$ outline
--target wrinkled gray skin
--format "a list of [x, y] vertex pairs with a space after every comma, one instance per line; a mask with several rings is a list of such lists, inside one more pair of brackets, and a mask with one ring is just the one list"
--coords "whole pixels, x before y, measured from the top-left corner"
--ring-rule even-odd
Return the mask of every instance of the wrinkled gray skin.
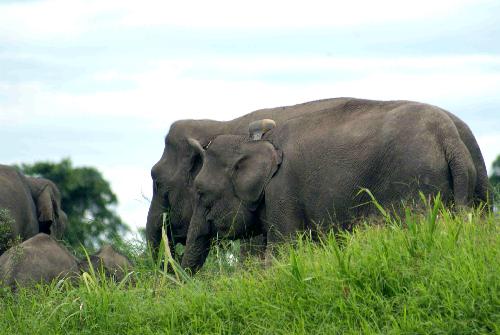
[[[153, 195], [148, 214], [146, 228], [146, 236], [149, 244], [155, 251], [160, 243], [161, 238], [162, 216], [163, 212], [169, 212], [171, 225], [167, 232], [169, 241], [185, 244], [189, 225], [193, 211], [193, 205], [195, 194], [193, 186], [193, 181], [201, 167], [201, 156], [186, 142], [190, 138], [196, 139], [202, 146], [206, 146], [217, 136], [223, 134], [246, 134], [248, 130], [248, 124], [253, 121], [265, 118], [271, 118], [277, 122], [282, 121], [321, 110], [337, 104], [337, 99], [327, 99], [290, 106], [258, 110], [230, 121], [196, 120], [183, 120], [173, 123], [165, 139], [165, 145], [163, 154], [159, 161], [154, 165], [151, 171], [153, 182]], [[169, 246], [174, 254], [173, 242]]]
[[72, 274], [76, 274], [78, 270], [77, 259], [63, 246], [50, 236], [43, 233], [39, 233], [20, 244], [9, 249], [0, 258], [0, 283], [6, 286], [14, 287], [21, 286], [29, 286], [41, 282], [48, 283], [55, 279], [64, 277]]
[[[469, 129], [446, 111], [430, 105], [404, 101], [383, 102], [354, 99], [339, 99], [337, 105], [326, 110], [279, 124], [264, 135], [263, 140], [253, 141], [248, 136], [220, 135], [206, 148], [193, 139], [190, 143], [204, 161], [194, 183], [197, 193], [193, 217], [190, 222], [185, 252], [182, 261], [182, 266], [195, 272], [202, 266], [208, 253], [211, 240], [216, 236], [234, 239], [263, 233], [267, 241], [268, 252], [273, 244], [293, 237], [297, 231], [308, 229], [349, 229], [354, 218], [375, 214], [374, 206], [365, 204], [369, 199], [366, 194], [358, 194], [361, 187], [368, 188], [383, 206], [399, 206], [402, 200], [417, 199], [419, 190], [429, 196], [440, 192], [445, 203], [454, 203], [460, 207], [487, 200], [488, 183], [484, 176], [477, 177], [486, 171], [480, 151]], [[465, 133], [471, 135], [464, 142], [461, 137]]]
[[[9, 228], [12, 239], [18, 236], [24, 241], [40, 232], [49, 234], [60, 240], [67, 224], [67, 217], [61, 207], [61, 196], [59, 191], [55, 184], [49, 180], [42, 178], [38, 178], [26, 177], [12, 167], [4, 165], [0, 165], [0, 208], [6, 208], [14, 220], [14, 225]], [[0, 255], [6, 250], [7, 246], [0, 245]]]
[[[158, 246], [161, 238], [162, 213], [169, 211], [171, 227], [167, 231], [169, 241], [185, 244], [189, 225], [193, 211], [193, 205], [195, 198], [193, 182], [201, 167], [201, 156], [186, 142], [190, 138], [197, 140], [202, 146], [206, 146], [217, 136], [223, 134], [245, 135], [248, 131], [248, 124], [253, 121], [266, 118], [273, 119], [279, 125], [284, 121], [330, 108], [338, 109], [352, 98], [335, 98], [316, 101], [290, 106], [259, 110], [230, 121], [224, 122], [209, 120], [185, 120], [174, 122], [165, 140], [165, 146], [163, 154], [159, 161], [154, 165], [151, 171], [153, 182], [153, 196], [147, 217], [146, 232], [147, 241], [154, 251]], [[477, 171], [476, 194], [487, 194], [488, 178], [485, 165], [478, 145], [471, 131], [464, 122], [449, 112], [442, 111], [451, 117], [459, 132], [460, 136], [472, 155]], [[169, 244], [174, 254], [173, 243]]]
[[[0, 285], [8, 286], [12, 288], [20, 286], [26, 287], [34, 285], [38, 283], [50, 283], [52, 280], [69, 276], [76, 278], [81, 272], [89, 272], [89, 263], [87, 259], [79, 261], [62, 245], [49, 235], [43, 233], [39, 233], [20, 244], [12, 247], [5, 252], [0, 258]], [[123, 279], [127, 270], [132, 270], [132, 265], [128, 258], [117, 252], [110, 246], [108, 245], [101, 248], [97, 253], [90, 256], [90, 262], [96, 272], [102, 267], [106, 275], [119, 281]]]
[[[114, 278], [119, 281], [123, 279], [126, 274], [126, 271], [132, 270], [133, 266], [129, 259], [125, 256], [116, 251], [111, 245], [105, 245], [95, 254], [90, 256], [89, 259], [93, 269], [97, 271], [102, 268], [106, 275]], [[87, 259], [83, 259], [83, 260], [79, 262], [79, 267], [82, 272], [89, 272], [89, 262]]]

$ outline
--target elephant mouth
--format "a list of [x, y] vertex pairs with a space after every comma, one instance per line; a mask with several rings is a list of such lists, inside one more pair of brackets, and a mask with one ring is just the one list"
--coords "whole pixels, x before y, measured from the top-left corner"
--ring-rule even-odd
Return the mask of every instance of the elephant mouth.
[[171, 224], [167, 224], [165, 227], [166, 233], [168, 238], [171, 243], [175, 244], [179, 243], [183, 245], [185, 245], [187, 237], [187, 236], [186, 232], [182, 229], [177, 228]]
[[215, 231], [216, 231], [215, 226], [215, 222], [213, 218], [207, 218], [206, 221], [207, 222], [209, 235], [212, 236]]
[[165, 183], [159, 180], [153, 180], [153, 196], [157, 198], [162, 207], [166, 209], [170, 208], [169, 207], [169, 202], [168, 189], [165, 184]]
[[187, 238], [186, 236], [178, 235], [173, 235], [172, 238], [172, 242], [176, 244], [181, 243], [179, 244], [185, 245], [186, 243]]
[[170, 208], [170, 204], [169, 200], [168, 191], [165, 191], [159, 194], [161, 200], [161, 204], [164, 209], [168, 210]]

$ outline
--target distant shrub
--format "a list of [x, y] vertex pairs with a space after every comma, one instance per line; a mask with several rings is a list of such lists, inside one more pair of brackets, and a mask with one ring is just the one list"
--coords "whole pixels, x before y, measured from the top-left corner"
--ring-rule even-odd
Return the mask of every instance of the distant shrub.
[[11, 245], [12, 233], [12, 227], [14, 223], [14, 219], [11, 217], [10, 212], [6, 209], [0, 209], [0, 252], [7, 249]]

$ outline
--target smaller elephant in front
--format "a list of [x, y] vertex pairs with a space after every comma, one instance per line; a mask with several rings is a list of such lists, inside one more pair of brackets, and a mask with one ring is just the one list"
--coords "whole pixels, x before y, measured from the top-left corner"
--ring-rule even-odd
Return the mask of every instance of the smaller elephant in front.
[[268, 254], [273, 244], [293, 238], [299, 230], [349, 229], [354, 220], [376, 213], [375, 206], [371, 205], [367, 194], [359, 193], [362, 188], [368, 188], [383, 207], [398, 206], [405, 200], [419, 199], [419, 191], [428, 196], [440, 194], [447, 205], [470, 206], [477, 195], [475, 164], [452, 119], [440, 108], [415, 102], [397, 101], [382, 104], [376, 101], [353, 102], [340, 112], [329, 110], [290, 120], [277, 125], [271, 119], [250, 123], [250, 136], [219, 135], [206, 148], [193, 138], [188, 141], [203, 159], [202, 167], [194, 182], [197, 194], [182, 263], [183, 267], [195, 272], [202, 266], [208, 254], [212, 239], [216, 236], [235, 239], [262, 233], [266, 237]]
[[71, 278], [73, 281], [77, 279], [79, 275], [85, 272], [89, 272], [89, 260], [96, 272], [102, 268], [105, 275], [118, 281], [122, 280], [128, 271], [132, 270], [133, 266], [128, 258], [115, 250], [112, 246], [108, 245], [102, 247], [97, 253], [90, 255], [88, 259], [79, 260], [63, 245], [50, 236], [44, 233], [40, 233], [17, 245], [13, 246], [0, 256], [0, 285], [16, 288], [20, 286], [25, 287], [32, 286], [39, 283], [48, 283], [60, 278]]
[[2, 226], [0, 230], [0, 255], [7, 250], [9, 246], [8, 242], [20, 238], [22, 242], [39, 233], [46, 233], [58, 239], [62, 238], [64, 232], [67, 225], [68, 219], [66, 213], [62, 210], [61, 203], [61, 195], [59, 190], [53, 182], [47, 179], [30, 177], [25, 176], [11, 166], [0, 165], [0, 209], [6, 209], [12, 220], [6, 227], [7, 223], [0, 223]]
[[124, 278], [128, 271], [132, 270], [133, 266], [130, 260], [124, 255], [115, 250], [111, 245], [104, 245], [97, 253], [90, 255], [88, 259], [85, 258], [79, 262], [80, 272], [90, 272], [90, 265], [97, 272], [103, 269], [105, 275], [114, 279], [120, 281]]
[[0, 284], [14, 288], [21, 286], [26, 287], [42, 282], [49, 283], [55, 279], [70, 276], [75, 276], [79, 273], [78, 261], [76, 257], [72, 254], [52, 237], [44, 233], [40, 233], [17, 245], [12, 247], [0, 256]]

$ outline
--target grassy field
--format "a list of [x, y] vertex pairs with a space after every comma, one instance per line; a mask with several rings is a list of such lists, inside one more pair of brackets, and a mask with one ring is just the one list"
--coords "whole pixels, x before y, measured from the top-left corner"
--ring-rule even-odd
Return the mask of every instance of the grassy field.
[[0, 334], [322, 334], [500, 334], [500, 219], [492, 214], [475, 212], [453, 215], [436, 205], [419, 214], [408, 210], [402, 219], [386, 218], [382, 222], [362, 224], [351, 233], [328, 234], [313, 242], [306, 236], [300, 236], [294, 246], [282, 246], [272, 266], [264, 268], [256, 258], [243, 264], [229, 257], [226, 249], [216, 249], [202, 272], [191, 278], [180, 271], [168, 274], [156, 269], [152, 260], [132, 249], [136, 263], [135, 271], [121, 283], [115, 283], [92, 273], [82, 277], [77, 285], [63, 281], [31, 289], [23, 289], [14, 294], [6, 290], [0, 291]]

